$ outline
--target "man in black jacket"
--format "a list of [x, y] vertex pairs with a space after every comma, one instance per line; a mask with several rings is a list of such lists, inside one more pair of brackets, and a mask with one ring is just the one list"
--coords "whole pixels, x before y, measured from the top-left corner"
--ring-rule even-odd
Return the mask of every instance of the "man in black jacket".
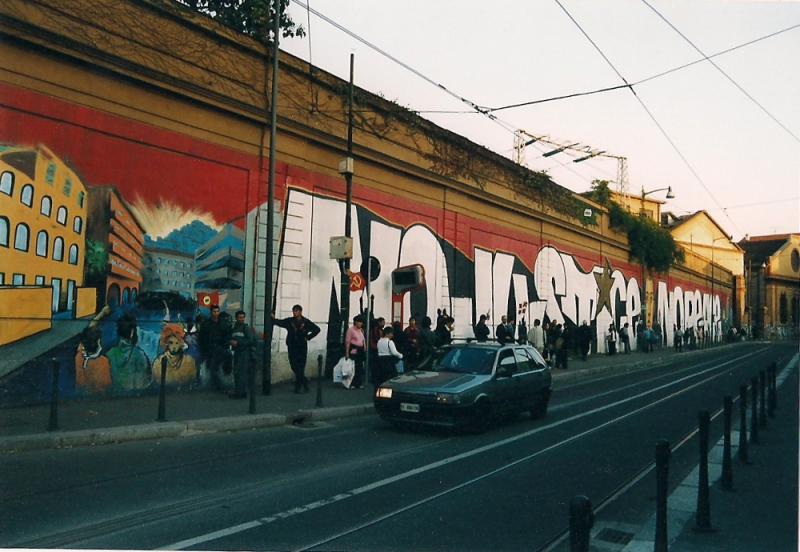
[[487, 315], [481, 314], [478, 322], [474, 328], [474, 332], [477, 342], [486, 342], [490, 333], [490, 330], [486, 324]]
[[254, 352], [256, 337], [251, 327], [245, 322], [246, 316], [244, 311], [238, 310], [235, 315], [235, 322], [231, 332], [231, 338], [230, 343], [234, 357], [233, 376], [234, 374], [234, 392], [228, 395], [231, 399], [242, 399], [247, 397], [247, 392], [250, 372], [253, 368]]
[[276, 319], [273, 314], [273, 324], [287, 330], [286, 342], [291, 369], [295, 375], [295, 393], [300, 393], [301, 385], [305, 392], [309, 392], [309, 382], [305, 375], [308, 347], [307, 343], [320, 333], [320, 328], [315, 324], [303, 316], [303, 310], [301, 305], [293, 305], [292, 310], [293, 316], [283, 319]]
[[229, 346], [231, 327], [228, 321], [229, 317], [223, 316], [219, 306], [215, 304], [210, 307], [211, 318], [200, 323], [198, 335], [198, 343], [211, 379], [212, 386], [217, 390], [224, 390], [220, 372], [230, 366], [230, 351]]

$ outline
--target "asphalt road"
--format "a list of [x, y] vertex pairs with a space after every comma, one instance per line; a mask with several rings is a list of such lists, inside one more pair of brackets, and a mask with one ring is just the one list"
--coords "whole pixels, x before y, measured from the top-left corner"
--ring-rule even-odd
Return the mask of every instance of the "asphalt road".
[[[621, 522], [641, 525], [653, 512], [652, 488], [630, 481], [650, 465], [658, 438], [679, 444], [696, 430], [698, 410], [718, 411], [726, 394], [737, 396], [739, 386], [775, 359], [781, 368], [796, 351], [791, 346], [754, 343], [744, 347], [716, 349], [690, 361], [678, 356], [672, 365], [555, 389], [548, 417], [534, 421], [525, 416], [502, 422], [482, 435], [453, 435], [433, 431], [399, 432], [373, 416], [302, 426], [75, 449], [27, 452], [0, 457], [0, 547], [53, 548], [246, 550], [539, 550], [554, 542], [567, 528], [569, 499], [581, 493]], [[684, 446], [675, 449], [669, 473], [674, 485], [696, 465], [696, 447]], [[712, 424], [712, 443], [721, 434], [721, 418]]]

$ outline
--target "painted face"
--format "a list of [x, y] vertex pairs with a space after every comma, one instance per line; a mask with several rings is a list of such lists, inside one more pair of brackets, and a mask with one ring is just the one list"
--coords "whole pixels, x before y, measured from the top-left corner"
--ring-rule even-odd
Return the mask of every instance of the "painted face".
[[183, 351], [183, 341], [176, 336], [170, 336], [166, 342], [166, 348], [169, 353], [173, 355], [178, 354]]

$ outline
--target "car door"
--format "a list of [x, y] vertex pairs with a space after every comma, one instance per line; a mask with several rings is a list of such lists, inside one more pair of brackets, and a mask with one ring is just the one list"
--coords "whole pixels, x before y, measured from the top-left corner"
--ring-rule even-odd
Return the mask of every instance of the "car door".
[[515, 405], [518, 410], [528, 410], [535, 401], [536, 395], [540, 387], [540, 376], [535, 363], [525, 347], [520, 347], [515, 350], [515, 357], [517, 368], [517, 372], [514, 377], [518, 380], [517, 390], [517, 395]]
[[496, 411], [507, 412], [516, 408], [515, 404], [519, 399], [519, 392], [517, 388], [519, 382], [514, 376], [517, 371], [516, 360], [513, 348], [509, 348], [501, 349], [498, 355], [493, 383], [494, 393], [493, 401]]
[[531, 370], [529, 376], [533, 397], [541, 396], [543, 392], [548, 394], [552, 384], [552, 377], [550, 369], [546, 362], [534, 347], [528, 347], [524, 349], [526, 354], [531, 360]]

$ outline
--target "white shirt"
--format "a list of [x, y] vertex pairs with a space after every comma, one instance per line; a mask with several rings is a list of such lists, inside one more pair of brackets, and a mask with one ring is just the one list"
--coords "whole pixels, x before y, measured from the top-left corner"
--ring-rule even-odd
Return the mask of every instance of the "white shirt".
[[386, 337], [383, 337], [377, 341], [377, 349], [379, 357], [388, 356], [393, 356], [402, 359], [403, 355], [398, 352], [393, 341]]
[[535, 348], [541, 352], [544, 348], [544, 334], [542, 326], [533, 326], [529, 331], [529, 341]]

